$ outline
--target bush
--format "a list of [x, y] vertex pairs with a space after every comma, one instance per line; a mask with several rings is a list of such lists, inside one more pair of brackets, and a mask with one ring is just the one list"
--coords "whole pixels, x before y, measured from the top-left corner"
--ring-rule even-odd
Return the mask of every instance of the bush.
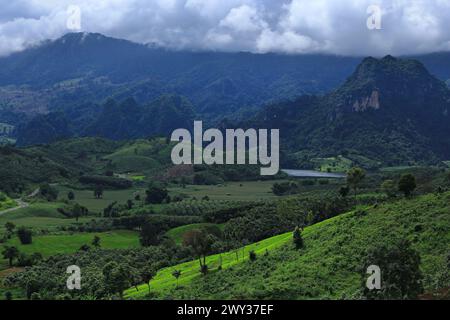
[[44, 184], [39, 187], [40, 193], [40, 195], [49, 201], [53, 201], [57, 199], [58, 195], [58, 191], [54, 188], [48, 184]]
[[17, 232], [21, 244], [25, 245], [33, 243], [32, 242], [32, 231], [24, 227], [20, 227]]
[[146, 191], [146, 198], [145, 200], [147, 204], [159, 204], [161, 203], [168, 198], [168, 192], [166, 188], [162, 188], [157, 186], [150, 186]]

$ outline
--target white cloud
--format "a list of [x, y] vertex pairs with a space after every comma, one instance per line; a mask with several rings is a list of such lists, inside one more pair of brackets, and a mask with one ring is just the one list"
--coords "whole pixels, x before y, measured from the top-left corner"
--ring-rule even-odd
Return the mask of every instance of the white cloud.
[[[0, 0], [0, 55], [5, 55], [46, 39], [54, 39], [67, 33], [67, 8], [71, 5], [78, 5], [82, 13], [82, 30], [89, 32], [97, 32], [142, 43], [156, 43], [163, 46], [178, 49], [241, 51], [264, 52], [273, 51], [291, 53], [321, 52], [348, 55], [371, 55], [424, 53], [441, 50], [449, 50], [450, 34], [450, 0], [241, 0], [44, 0]], [[383, 13], [381, 30], [367, 30], [367, 7], [372, 4], [379, 5]]]

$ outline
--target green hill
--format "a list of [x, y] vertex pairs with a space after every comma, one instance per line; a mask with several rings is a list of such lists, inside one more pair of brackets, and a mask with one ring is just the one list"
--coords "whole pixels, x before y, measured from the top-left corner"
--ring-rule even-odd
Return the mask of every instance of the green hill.
[[[160, 270], [154, 280], [150, 282], [152, 297], [160, 298], [205, 299], [323, 299], [358, 298], [362, 281], [361, 272], [367, 251], [378, 245], [390, 245], [400, 239], [408, 239], [421, 256], [421, 270], [424, 276], [424, 286], [427, 291], [450, 286], [450, 277], [448, 273], [447, 258], [450, 254], [449, 246], [450, 240], [450, 192], [439, 195], [430, 194], [407, 200], [403, 199], [381, 205], [364, 208], [338, 216], [306, 228], [303, 233], [305, 248], [297, 251], [292, 244], [292, 234], [288, 233], [264, 240], [236, 251], [211, 256], [206, 259], [211, 272], [206, 276], [200, 276], [198, 261], [189, 262]], [[148, 290], [146, 285], [141, 285], [138, 290], [130, 289], [125, 293], [128, 298], [147, 298]], [[176, 290], [176, 280], [172, 275], [173, 270], [180, 270], [179, 287]], [[254, 250], [257, 256], [256, 261], [248, 261], [249, 250]], [[217, 270], [221, 259], [222, 270]], [[240, 255], [237, 261], [236, 252]]]
[[163, 163], [170, 163], [171, 144], [167, 144], [164, 138], [157, 138], [149, 140], [139, 140], [128, 142], [110, 154], [104, 157], [105, 160], [109, 160], [116, 171], [125, 173], [126, 172], [140, 172], [153, 171], [164, 166]]

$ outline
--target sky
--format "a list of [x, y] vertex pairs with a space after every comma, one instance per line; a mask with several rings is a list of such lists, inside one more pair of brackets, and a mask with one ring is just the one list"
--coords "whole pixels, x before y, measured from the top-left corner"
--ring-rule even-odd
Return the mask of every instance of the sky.
[[450, 0], [94, 0], [0, 0], [0, 55], [7, 55], [49, 39], [56, 39], [69, 32], [97, 32], [109, 36], [176, 49], [225, 51], [276, 52], [292, 54], [319, 53], [358, 56], [406, 55], [450, 50]]

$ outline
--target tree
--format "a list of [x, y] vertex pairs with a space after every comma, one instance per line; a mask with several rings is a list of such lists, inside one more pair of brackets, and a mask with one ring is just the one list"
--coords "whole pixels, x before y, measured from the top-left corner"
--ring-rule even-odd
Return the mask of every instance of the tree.
[[17, 232], [17, 234], [21, 243], [25, 245], [33, 243], [32, 242], [32, 231], [24, 227], [20, 227]]
[[156, 271], [152, 268], [147, 268], [142, 271], [141, 272], [141, 276], [142, 280], [148, 285], [149, 292], [150, 290], [150, 282], [156, 274]]
[[299, 249], [303, 248], [304, 243], [303, 242], [302, 233], [301, 235], [302, 229], [297, 226], [294, 230], [293, 235], [293, 241], [297, 249]]
[[254, 250], [250, 250], [252, 251], [249, 251], [249, 260], [251, 261], [255, 261], [257, 258], [256, 254]]
[[350, 190], [348, 186], [342, 186], [341, 188], [340, 186], [339, 192], [340, 196], [344, 198], [347, 197], [348, 193], [349, 195]]
[[160, 231], [160, 230], [157, 225], [150, 223], [145, 223], [142, 227], [140, 233], [140, 241], [142, 246], [147, 247], [145, 246], [157, 245], [159, 240], [158, 235]]
[[[420, 269], [420, 257], [417, 251], [412, 248], [410, 242], [402, 239], [398, 241], [393, 245], [389, 246], [381, 245], [369, 251], [364, 264], [364, 269], [362, 270], [363, 278], [362, 284], [365, 297], [369, 299], [416, 299], [418, 295], [423, 292], [422, 277]], [[367, 277], [367, 268], [371, 265], [375, 265], [379, 267], [381, 272], [381, 287], [378, 291], [377, 289], [369, 290], [366, 285]]]
[[11, 222], [6, 222], [5, 224], [5, 228], [9, 234], [12, 234], [15, 228], [15, 225]]
[[380, 186], [382, 191], [390, 198], [391, 198], [395, 197], [397, 189], [394, 181], [392, 180], [385, 180]]
[[95, 235], [93, 239], [91, 244], [95, 247], [98, 247], [96, 248], [100, 247], [101, 238], [99, 236]]
[[168, 193], [167, 189], [152, 185], [146, 190], [146, 198], [145, 200], [147, 204], [159, 204], [163, 202], [167, 197]]
[[127, 208], [130, 210], [133, 208], [134, 204], [132, 200], [130, 199], [128, 199], [127, 202]]
[[117, 293], [123, 299], [123, 291], [131, 286], [131, 281], [128, 270], [127, 266], [122, 264], [118, 264], [115, 262], [110, 262], [104, 266], [103, 271], [104, 280], [105, 286], [110, 293]]
[[88, 209], [82, 206], [77, 203], [75, 203], [71, 211], [72, 211], [71, 214], [76, 220], [78, 223], [79, 217], [89, 214], [88, 213]]
[[16, 247], [12, 246], [6, 246], [2, 252], [3, 257], [9, 261], [9, 265], [11, 268], [13, 264], [13, 260], [17, 258], [19, 255], [19, 251]]
[[173, 275], [176, 279], [176, 288], [178, 288], [178, 280], [181, 275], [182, 272], [179, 270], [174, 270], [172, 273], [172, 277]]
[[73, 191], [69, 191], [67, 195], [68, 200], [72, 200], [71, 201], [75, 199], [75, 195]]
[[206, 257], [210, 252], [212, 245], [214, 241], [212, 236], [206, 231], [202, 229], [193, 230], [186, 232], [183, 236], [183, 245], [190, 248], [195, 256], [199, 259], [200, 267], [201, 272], [205, 274], [207, 272]]
[[103, 187], [101, 185], [97, 185], [94, 190], [94, 197], [97, 199], [101, 199], [103, 196]]
[[48, 201], [53, 201], [57, 199], [58, 195], [58, 191], [54, 188], [48, 184], [42, 184], [41, 186], [40, 184], [39, 191], [40, 195], [46, 199]]
[[409, 197], [411, 194], [416, 188], [416, 180], [413, 174], [405, 174], [403, 175], [402, 175], [398, 183], [398, 190], [404, 193], [405, 197]]
[[356, 198], [357, 190], [360, 184], [364, 179], [366, 174], [364, 170], [362, 168], [356, 167], [352, 167], [347, 173], [347, 183], [354, 191], [354, 192]]

